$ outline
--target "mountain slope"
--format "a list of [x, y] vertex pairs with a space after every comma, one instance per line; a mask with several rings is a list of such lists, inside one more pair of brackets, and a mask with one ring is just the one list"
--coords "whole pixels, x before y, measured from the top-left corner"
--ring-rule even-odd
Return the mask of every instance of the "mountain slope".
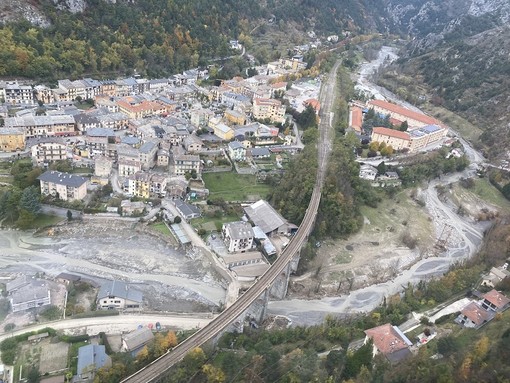
[[494, 0], [430, 0], [389, 0], [388, 11], [394, 22], [410, 34], [413, 39], [401, 53], [401, 58], [394, 67], [389, 69], [393, 73], [405, 73], [423, 81], [436, 104], [440, 104], [464, 117], [484, 131], [481, 137], [482, 142], [489, 148], [487, 155], [497, 158], [506, 153], [505, 145], [500, 144], [510, 142], [508, 132], [510, 121], [510, 59], [510, 2]]
[[129, 72], [133, 70], [153, 76], [165, 75], [206, 63], [208, 58], [230, 56], [228, 40], [238, 38], [243, 41], [258, 38], [250, 35], [255, 26], [264, 24], [285, 30], [287, 24], [298, 25], [303, 33], [311, 27], [319, 34], [339, 34], [346, 29], [353, 31], [374, 31], [385, 26], [386, 20], [383, 5], [375, 0], [327, 0], [320, 2], [308, 0], [268, 0], [263, 2], [227, 0], [47, 0], [3, 0], [0, 4], [3, 26], [0, 30], [0, 36], [6, 48], [0, 53], [0, 76], [22, 76], [34, 78], [50, 78], [91, 74]]

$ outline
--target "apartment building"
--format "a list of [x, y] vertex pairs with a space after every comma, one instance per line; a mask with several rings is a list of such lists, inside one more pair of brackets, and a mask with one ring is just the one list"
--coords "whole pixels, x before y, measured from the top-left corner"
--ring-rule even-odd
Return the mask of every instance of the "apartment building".
[[279, 100], [263, 98], [256, 98], [253, 102], [253, 114], [254, 118], [261, 120], [265, 120], [267, 119], [273, 123], [285, 123], [285, 114], [286, 108]]
[[65, 201], [82, 200], [87, 194], [87, 179], [83, 177], [74, 175], [67, 173], [55, 171], [47, 171], [37, 178], [40, 181], [41, 195], [45, 196], [50, 195]]

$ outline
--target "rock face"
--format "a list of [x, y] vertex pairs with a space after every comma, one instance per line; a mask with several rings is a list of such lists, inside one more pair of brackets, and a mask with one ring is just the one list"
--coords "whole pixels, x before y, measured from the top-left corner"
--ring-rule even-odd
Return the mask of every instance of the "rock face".
[[387, 10], [390, 17], [395, 24], [399, 26], [401, 30], [406, 32], [413, 36], [423, 38], [436, 39], [450, 32], [460, 25], [468, 23], [480, 18], [487, 19], [487, 29], [496, 26], [501, 26], [510, 22], [510, 2], [499, 0], [387, 0]]
[[84, 11], [87, 5], [86, 0], [52, 0], [53, 4], [54, 3], [56, 8], [60, 10], [67, 10], [73, 13], [77, 13], [82, 12]]
[[21, 19], [25, 19], [31, 23], [38, 26], [45, 27], [49, 26], [49, 21], [36, 5], [38, 2], [30, 2], [26, 0], [0, 0], [0, 23], [15, 21]]

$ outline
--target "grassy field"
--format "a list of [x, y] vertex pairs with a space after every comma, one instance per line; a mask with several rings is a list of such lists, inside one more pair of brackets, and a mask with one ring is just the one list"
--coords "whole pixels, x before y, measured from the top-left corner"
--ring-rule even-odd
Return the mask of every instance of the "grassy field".
[[165, 223], [161, 222], [157, 223], [149, 226], [153, 229], [165, 235], [171, 235], [171, 233]]
[[224, 216], [220, 218], [215, 218], [203, 217], [192, 219], [190, 223], [194, 228], [199, 229], [205, 229], [208, 233], [214, 231], [221, 231], [222, 226], [224, 223], [241, 220], [239, 216]]
[[58, 223], [63, 221], [65, 218], [57, 216], [44, 214], [39, 214], [35, 219], [33, 222], [32, 228], [36, 229], [48, 226], [54, 225]]
[[487, 178], [475, 179], [475, 187], [471, 191], [482, 199], [488, 202], [500, 207], [505, 210], [510, 212], [510, 201], [505, 198], [490, 182]]
[[216, 198], [220, 197], [227, 201], [254, 201], [266, 198], [271, 188], [265, 184], [257, 183], [255, 176], [251, 175], [241, 175], [231, 172], [226, 172], [224, 173], [207, 173], [202, 176], [206, 186], [209, 189], [211, 198]]

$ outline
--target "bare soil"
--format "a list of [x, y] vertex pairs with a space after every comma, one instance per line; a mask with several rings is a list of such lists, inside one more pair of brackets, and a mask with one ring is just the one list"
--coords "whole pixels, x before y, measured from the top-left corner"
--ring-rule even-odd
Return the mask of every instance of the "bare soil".
[[308, 273], [302, 276], [293, 278], [290, 287], [290, 296], [311, 298], [321, 296], [335, 296], [366, 285], [378, 283], [391, 279], [400, 273], [402, 269], [408, 268], [427, 254], [431, 246], [435, 243], [432, 223], [425, 208], [420, 205], [419, 201], [413, 200], [410, 195], [413, 191], [402, 191], [392, 199], [384, 200], [376, 209], [367, 207], [362, 208], [364, 223], [361, 230], [347, 239], [329, 240], [322, 242]]

